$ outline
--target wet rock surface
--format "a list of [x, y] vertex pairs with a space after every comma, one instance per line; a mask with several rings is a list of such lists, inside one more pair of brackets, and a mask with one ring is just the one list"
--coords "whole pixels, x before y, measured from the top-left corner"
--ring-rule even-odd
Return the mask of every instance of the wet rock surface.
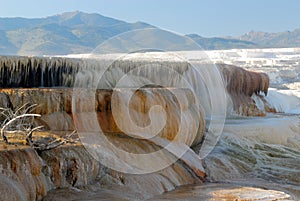
[[[3, 146], [3, 150], [0, 150], [0, 188], [4, 200], [108, 200], [145, 200], [172, 190], [179, 186], [198, 183], [202, 182], [200, 177], [206, 174], [191, 161], [196, 159], [194, 151], [190, 150], [187, 157], [158, 172], [142, 175], [123, 174], [105, 167], [98, 161], [94, 159], [82, 145], [73, 145], [71, 146], [64, 146], [48, 151], [38, 153], [33, 149], [26, 147], [12, 147], [8, 149]], [[157, 143], [144, 140], [133, 140], [123, 135], [119, 126], [126, 126], [126, 122], [122, 125], [116, 123], [111, 108], [112, 93], [111, 86], [115, 86], [113, 80], [103, 84], [104, 88], [94, 91], [92, 96], [82, 96], [80, 101], [86, 101], [83, 107], [72, 109], [73, 86], [78, 71], [87, 68], [95, 68], [95, 66], [90, 66], [79, 59], [22, 57], [0, 57], [0, 102], [1, 106], [16, 108], [27, 103], [39, 105], [33, 112], [43, 116], [34, 123], [44, 126], [44, 130], [59, 131], [71, 131], [75, 129], [74, 120], [77, 114], [73, 111], [88, 112], [95, 112], [97, 116], [97, 121], [112, 143], [121, 144], [123, 149], [129, 152], [149, 153], [160, 149]], [[179, 129], [178, 124], [181, 118], [181, 112], [192, 109], [190, 126], [188, 132], [197, 134], [184, 141], [188, 146], [199, 144], [202, 140], [206, 124], [204, 111], [200, 111], [200, 118], [196, 118], [199, 113], [195, 112], [195, 100], [190, 91], [185, 89], [159, 88], [140, 88], [133, 96], [130, 103], [134, 111], [131, 115], [134, 122], [139, 126], [145, 127], [150, 123], [148, 114], [152, 104], [157, 104], [167, 111], [167, 124], [158, 135], [166, 140], [174, 140]], [[225, 66], [222, 71], [226, 80], [227, 90], [231, 96], [236, 112], [245, 115], [265, 115], [256, 106], [251, 96], [262, 91], [267, 94], [269, 80], [264, 74], [252, 73], [242, 70], [237, 67]], [[206, 194], [201, 195], [194, 191], [186, 191], [199, 196], [195, 198], [213, 198], [220, 199], [228, 194], [233, 194], [235, 199], [247, 197], [246, 188], [243, 192], [237, 191], [220, 191], [221, 189], [214, 188]], [[121, 69], [113, 70], [106, 75], [108, 79], [114, 72], [119, 78], [141, 63], [128, 61], [124, 63], [115, 63], [116, 66], [121, 65]], [[169, 62], [180, 75], [185, 73], [188, 65], [184, 63]], [[174, 91], [187, 99], [184, 105], [179, 105], [177, 100], [169, 93]], [[156, 199], [172, 198], [173, 194], [170, 193]], [[117, 96], [122, 97], [123, 90], [116, 90]], [[76, 122], [77, 129], [81, 127], [84, 121]], [[167, 158], [175, 158], [172, 154], [168, 153]], [[283, 195], [272, 192], [281, 199]], [[180, 198], [180, 193], [174, 197]], [[134, 112], [142, 115], [135, 115]], [[91, 103], [90, 98], [94, 99]]]
[[78, 59], [53, 58], [37, 57], [6, 56], [5, 56], [0, 56], [0, 86], [3, 88], [16, 88], [23, 87], [21, 88], [40, 87], [69, 87], [73, 85], [74, 80], [75, 76], [78, 71], [80, 64], [82, 67], [82, 61]]
[[[100, 89], [93, 91], [80, 89], [81, 96], [74, 100], [84, 102], [80, 108], [73, 108], [77, 113], [82, 112], [96, 112], [101, 129], [106, 133], [120, 133], [127, 125], [121, 118], [118, 125], [115, 120], [119, 115], [113, 117], [112, 105], [111, 107], [112, 95], [117, 96], [114, 103], [116, 107], [123, 102], [122, 98], [129, 91], [135, 91], [133, 96], [130, 101], [130, 107], [133, 112], [130, 116], [136, 125], [144, 127], [150, 124], [149, 113], [150, 108], [154, 105], [160, 105], [166, 112], [166, 124], [164, 128], [160, 133], [161, 136], [169, 140], [173, 140], [178, 132], [182, 113], [194, 108], [193, 118], [189, 118], [192, 122], [188, 125], [196, 125], [193, 127], [190, 126], [190, 133], [195, 133], [196, 135], [190, 137], [190, 139], [186, 139], [186, 144], [190, 145], [200, 143], [203, 137], [205, 126], [205, 115], [203, 110], [199, 113], [196, 112], [195, 100], [191, 91], [187, 89], [161, 88], [142, 88], [136, 91], [133, 89], [117, 89], [113, 90], [105, 89]], [[7, 100], [15, 107], [28, 103], [39, 105], [32, 112], [37, 114], [41, 114], [42, 118], [36, 119], [38, 125], [42, 125], [47, 129], [57, 131], [71, 131], [75, 129], [74, 120], [74, 115], [72, 109], [72, 99], [75, 92], [70, 88], [37, 88], [21, 89], [15, 88], [13, 89], [0, 89], [0, 92], [10, 99]], [[184, 105], [179, 103], [172, 94], [174, 92], [179, 94], [187, 100]], [[90, 92], [94, 92], [93, 96], [89, 97]], [[79, 128], [81, 121], [77, 121]], [[122, 129], [118, 128], [122, 125]]]
[[[123, 174], [107, 168], [93, 158], [89, 154], [81, 145], [65, 146], [43, 152], [39, 154], [31, 148], [26, 148], [3, 150], [0, 151], [1, 183], [0, 181], [1, 198], [6, 198], [3, 200], [43, 200], [70, 200], [75, 194], [78, 199], [87, 196], [86, 199], [97, 192], [111, 192], [106, 195], [113, 195], [116, 189], [126, 189], [127, 195], [132, 198], [135, 197], [142, 199], [148, 198], [171, 190], [178, 186], [202, 182], [185, 166], [178, 162], [163, 170], [154, 173], [143, 175], [137, 175]], [[103, 197], [107, 194], [100, 194], [97, 198]], [[57, 191], [53, 189], [66, 189]], [[77, 192], [77, 188], [82, 190]], [[52, 195], [50, 190], [54, 190]]]
[[[87, 60], [66, 58], [46, 57], [24, 57], [2, 56], [0, 58], [0, 86], [3, 88], [27, 88], [48, 87], [52, 88], [63, 87], [74, 87], [75, 85], [76, 77], [78, 73], [87, 69], [93, 73], [97, 69], [105, 68], [109, 63], [111, 66], [102, 77], [100, 84], [101, 88], [113, 88], [116, 86], [116, 82], [133, 69], [147, 63], [151, 64], [150, 60], [134, 61], [130, 61], [126, 60], [122, 61], [91, 61], [87, 62]], [[264, 116], [265, 112], [260, 110], [255, 105], [255, 101], [250, 97], [254, 94], [259, 95], [261, 91], [267, 96], [269, 84], [269, 78], [267, 74], [248, 71], [235, 66], [223, 64], [218, 64], [222, 75], [223, 75], [226, 88], [233, 102], [234, 109], [238, 114], [250, 116]], [[159, 61], [159, 65], [171, 66], [180, 76], [187, 72], [189, 68], [189, 64], [185, 62]], [[272, 108], [266, 107], [267, 112], [272, 111]], [[166, 83], [166, 87], [172, 86], [172, 83]], [[258, 97], [263, 100], [262, 96]], [[175, 78], [172, 80], [176, 80], [179, 78]]]
[[[249, 71], [236, 66], [222, 64], [218, 64], [221, 71], [225, 81], [226, 88], [230, 96], [233, 103], [234, 112], [235, 110], [239, 114], [249, 116], [265, 116], [265, 112], [272, 112], [272, 108], [268, 106], [262, 94], [263, 92], [266, 97], [267, 95], [270, 82], [269, 78], [267, 74]], [[260, 110], [257, 106], [255, 100], [251, 98], [253, 95], [257, 95], [259, 99], [265, 103], [265, 107], [264, 110]]]
[[[1, 190], [1, 195], [4, 193], [8, 199], [4, 199], [7, 200], [15, 199], [20, 196], [21, 200], [41, 200], [46, 194], [50, 187], [46, 179], [45, 175], [42, 174], [43, 162], [36, 152], [30, 148], [26, 148], [22, 149], [2, 150], [0, 152], [0, 163], [2, 182]], [[8, 188], [15, 189], [15, 193], [7, 194], [6, 190], [4, 190]]]
[[231, 201], [275, 201], [279, 200], [290, 201], [294, 200], [290, 195], [284, 192], [280, 191], [264, 189], [260, 188], [243, 186], [228, 184], [206, 184], [202, 185], [196, 186], [191, 186], [181, 187], [171, 192], [161, 195], [160, 195], [148, 200], [154, 201], [167, 200], [180, 200], [199, 201], [197, 200], [206, 201], [218, 201], [222, 200]]
[[108, 200], [137, 200], [135, 201], [142, 200], [154, 201], [167, 200], [190, 201], [222, 201], [220, 200], [229, 201], [275, 201], [279, 200], [286, 201], [291, 201], [296, 200], [291, 196], [287, 193], [281, 191], [264, 189], [256, 187], [241, 186], [237, 185], [223, 184], [204, 184], [196, 186], [186, 186], [177, 188], [173, 191], [169, 192], [149, 198], [142, 195], [141, 192], [134, 191], [129, 188], [120, 186], [112, 188], [103, 188], [97, 191], [93, 191], [90, 189], [61, 189], [52, 191], [45, 197], [44, 201], [48, 201], [79, 200], [95, 201]]

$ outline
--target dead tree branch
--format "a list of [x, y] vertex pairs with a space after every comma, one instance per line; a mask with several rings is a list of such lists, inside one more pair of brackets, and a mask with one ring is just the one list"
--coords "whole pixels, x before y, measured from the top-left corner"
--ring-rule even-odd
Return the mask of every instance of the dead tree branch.
[[63, 137], [57, 137], [53, 138], [49, 137], [41, 137], [37, 136], [33, 140], [33, 133], [43, 128], [43, 126], [38, 126], [34, 127], [34, 118], [41, 117], [41, 115], [32, 113], [37, 106], [37, 104], [30, 105], [28, 102], [14, 111], [10, 108], [0, 108], [0, 114], [5, 120], [1, 123], [1, 127], [0, 134], [4, 142], [7, 144], [9, 143], [8, 139], [5, 133], [25, 133], [26, 143], [33, 148], [39, 151], [43, 151], [53, 149], [61, 145], [68, 143], [75, 143], [79, 141], [78, 137], [74, 139], [74, 135], [77, 133], [76, 130], [69, 134]]
[[41, 115], [35, 114], [24, 114], [17, 116], [10, 120], [2, 127], [0, 132], [1, 134], [1, 136], [4, 141], [4, 142], [8, 144], [8, 142], [7, 138], [4, 133], [4, 131], [6, 128], [7, 127], [12, 123], [19, 119], [27, 117], [41, 117]]

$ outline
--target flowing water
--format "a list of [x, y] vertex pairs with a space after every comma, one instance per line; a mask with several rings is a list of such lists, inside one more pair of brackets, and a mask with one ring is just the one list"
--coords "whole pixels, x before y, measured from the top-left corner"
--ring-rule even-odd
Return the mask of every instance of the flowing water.
[[[234, 114], [230, 101], [226, 104], [227, 116], [224, 128], [221, 135], [210, 135], [216, 140], [207, 139], [208, 143], [208, 149], [201, 147], [194, 147], [195, 152], [200, 154], [203, 159], [204, 168], [207, 175], [207, 182], [197, 185], [190, 185], [178, 188], [171, 192], [156, 196], [151, 200], [274, 200], [300, 200], [300, 117], [300, 94], [298, 86], [298, 74], [294, 75], [291, 79], [286, 79], [286, 69], [273, 67], [275, 68], [264, 69], [271, 79], [271, 88], [268, 94], [265, 98], [270, 105], [275, 108], [278, 113], [275, 114], [267, 113], [266, 117], [244, 117]], [[195, 77], [195, 73], [187, 65], [182, 72], [182, 66], [177, 68], [175, 64], [175, 71], [166, 70], [161, 76], [158, 76], [152, 63], [152, 68], [136, 68], [131, 75], [135, 75], [140, 78], [143, 75], [150, 75], [149, 79], [155, 83], [159, 82], [163, 86], [171, 87], [178, 85], [186, 87], [187, 85], [181, 80], [187, 80], [192, 91], [198, 93], [203, 91], [207, 94], [195, 94], [199, 97], [206, 97], [200, 101], [203, 105], [207, 118], [207, 129], [206, 134], [210, 134], [217, 133], [220, 127], [209, 128], [211, 124], [218, 125], [219, 121], [213, 119], [219, 114], [224, 114], [222, 110], [218, 108], [215, 115], [211, 110], [212, 108], [210, 104], [217, 106], [219, 102], [211, 102], [212, 96], [219, 94], [216, 100], [224, 102], [228, 96], [220, 95], [222, 89], [214, 86], [218, 77], [212, 67], [208, 72], [200, 67], [202, 77]], [[134, 78], [132, 82], [121, 82], [122, 87], [134, 86], [135, 84], [142, 85], [148, 84], [147, 81]], [[257, 107], [263, 109], [263, 104], [260, 98], [253, 94], [252, 99], [255, 100]], [[125, 191], [121, 189], [117, 190], [114, 196], [109, 193], [106, 195], [112, 199], [119, 194], [119, 199]], [[112, 75], [117, 72], [119, 73], [119, 78], [124, 76], [124, 70], [113, 71], [107, 76], [116, 77]], [[103, 85], [116, 86], [116, 83], [111, 83], [104, 82]], [[251, 70], [264, 71], [261, 69], [256, 69], [252, 65]], [[209, 94], [213, 89], [217, 89], [221, 91], [216, 91], [212, 94]], [[96, 199], [99, 191], [90, 200]], [[131, 71], [129, 65], [125, 74]], [[112, 80], [105, 78], [104, 81]]]
[[[274, 69], [264, 71], [271, 77], [271, 88], [268, 94], [265, 98], [270, 105], [275, 108], [278, 113], [274, 114], [269, 113], [264, 117], [243, 117], [232, 113], [230, 102], [227, 103], [227, 116], [224, 128], [220, 138], [211, 144], [214, 148], [203, 160], [204, 168], [207, 174], [207, 181], [203, 184], [180, 187], [174, 191], [152, 198], [151, 200], [251, 200], [271, 200], [275, 199], [288, 200], [300, 200], [300, 194], [300, 92], [297, 84], [298, 79], [294, 77], [288, 80], [282, 79], [286, 74], [282, 69], [278, 68], [274, 73]], [[204, 82], [209, 92], [209, 84], [213, 86], [215, 79], [215, 72], [211, 71], [207, 73], [213, 81], [210, 84], [206, 79]], [[182, 74], [189, 81], [198, 79], [194, 77], [190, 77], [194, 73], [181, 73], [178, 79], [182, 78]], [[255, 94], [251, 97], [255, 100], [257, 107], [263, 109], [263, 103]], [[142, 74], [153, 74], [147, 68], [135, 72], [140, 76]], [[209, 100], [203, 99], [204, 109], [209, 108]], [[204, 153], [199, 148], [194, 147], [195, 153]], [[169, 76], [173, 82], [178, 83], [173, 75]], [[210, 121], [213, 115], [207, 109], [206, 112], [211, 116], [207, 119]], [[167, 79], [162, 81], [162, 85], [170, 83]], [[195, 85], [200, 84], [202, 92], [204, 88], [198, 80]], [[160, 75], [151, 79], [161, 79]], [[227, 97], [221, 96], [222, 101]], [[251, 70], [256, 70], [253, 66]], [[206, 72], [202, 70], [202, 75]], [[286, 88], [286, 86], [291, 86], [291, 88]], [[185, 72], [189, 71], [188, 67]], [[200, 89], [199, 85], [196, 89]]]
[[[296, 110], [292, 110], [292, 114], [268, 114], [267, 117], [231, 117], [227, 118], [223, 132], [219, 141], [214, 149], [204, 160], [204, 167], [207, 174], [208, 183], [196, 186], [190, 186], [182, 187], [170, 193], [157, 197], [152, 200], [273, 200], [272, 195], [276, 197], [279, 201], [281, 197], [278, 193], [283, 192], [287, 193], [291, 197], [284, 195], [281, 200], [300, 200], [300, 116], [295, 114]], [[280, 192], [262, 192], [263, 197], [257, 189], [243, 189], [246, 187], [253, 187], [263, 189], [272, 189]], [[240, 196], [234, 197], [225, 197], [214, 195], [221, 190], [227, 196], [231, 194]], [[295, 104], [293, 109], [299, 109]], [[281, 102], [288, 101], [288, 99]]]
[[[208, 53], [213, 57], [214, 54], [219, 56], [223, 55], [221, 60], [231, 64], [236, 64], [252, 70], [268, 73], [272, 87], [265, 99], [280, 113], [274, 114], [269, 114], [265, 117], [251, 117], [227, 116], [225, 126], [219, 142], [211, 153], [204, 159], [205, 169], [208, 176], [208, 183], [203, 185], [182, 187], [175, 191], [155, 198], [154, 200], [250, 200], [300, 200], [300, 89], [299, 82], [300, 78], [299, 67], [299, 49], [294, 50], [284, 49], [282, 54], [272, 50], [249, 50], [250, 54], [252, 51], [261, 56], [259, 60], [255, 58], [243, 57], [237, 54], [247, 53], [247, 50], [242, 50], [223, 51], [222, 54], [214, 52]], [[280, 196], [277, 192], [272, 195], [277, 194], [277, 199], [269, 195], [268, 192], [263, 192], [264, 196], [258, 196], [261, 194], [254, 189], [243, 189], [250, 194], [242, 193], [242, 186], [253, 187], [276, 190], [288, 193], [290, 197]], [[226, 195], [240, 195], [236, 197], [220, 197], [215, 194], [221, 189]], [[263, 107], [262, 103], [258, 100], [256, 96], [252, 96], [259, 108]], [[266, 58], [265, 53], [269, 51], [273, 52], [273, 58]], [[252, 60], [259, 63], [253, 65]], [[234, 56], [229, 54], [235, 52]], [[275, 63], [280, 60], [281, 63]], [[235, 191], [232, 189], [240, 189]], [[294, 57], [287, 57], [290, 55]]]
[[[193, 133], [186, 133], [193, 138], [200, 135], [196, 131], [199, 124], [189, 125], [196, 120], [202, 121], [199, 117], [199, 110], [206, 115], [206, 130], [204, 142], [202, 147], [192, 147], [196, 153], [189, 151], [188, 160], [201, 158], [207, 177], [207, 182], [177, 188], [174, 191], [153, 197], [150, 192], [162, 192], [170, 190], [179, 185], [193, 183], [188, 170], [176, 166], [165, 170], [166, 174], [159, 173], [142, 177], [129, 176], [129, 181], [135, 185], [135, 190], [126, 188], [126, 186], [113, 188], [103, 187], [101, 191], [96, 186], [84, 187], [85, 189], [69, 189], [57, 190], [49, 194], [50, 195], [61, 195], [60, 199], [53, 198], [52, 200], [118, 200], [140, 200], [144, 199], [161, 200], [227, 200], [249, 200], [253, 199], [264, 200], [285, 199], [300, 200], [300, 117], [299, 67], [278, 68], [255, 69], [252, 65], [251, 69], [267, 72], [271, 79], [271, 88], [265, 100], [280, 113], [268, 114], [264, 117], [243, 117], [232, 113], [232, 106], [229, 102], [224, 105], [228, 97], [225, 91], [219, 71], [211, 64], [208, 69], [196, 64], [196, 68], [192, 68], [180, 59], [174, 63], [167, 61], [131, 63], [132, 58], [125, 58], [126, 62], [114, 62], [111, 68], [107, 70], [101, 80], [94, 78], [104, 72], [92, 71], [85, 71], [86, 67], [76, 67], [69, 78], [54, 79], [50, 77], [60, 69], [37, 66], [43, 70], [41, 75], [48, 77], [48, 83], [40, 82], [40, 75], [35, 82], [24, 81], [30, 85], [45, 86], [50, 85], [59, 86], [63, 85], [96, 89], [100, 88], [109, 89], [116, 87], [124, 94], [119, 97], [126, 102], [129, 97], [132, 97], [131, 89], [155, 84], [167, 88], [179, 88], [188, 90], [180, 93], [176, 92], [165, 94], [166, 100], [158, 93], [146, 88], [142, 95], [138, 95], [137, 100], [147, 97], [153, 101], [149, 104], [160, 102], [159, 107], [149, 109], [145, 100], [143, 107], [132, 105], [136, 112], [145, 113], [149, 112], [149, 116], [140, 117], [134, 113], [126, 113], [127, 108], [118, 103], [117, 109], [122, 112], [121, 121], [117, 126], [128, 130], [135, 137], [147, 138], [152, 135], [151, 120], [154, 125], [154, 132], [163, 123], [159, 120], [168, 117], [162, 110], [168, 107], [180, 108], [180, 113], [169, 114], [170, 118], [178, 119], [182, 114], [184, 118], [180, 120], [185, 124], [180, 128], [191, 128], [182, 130], [174, 129], [181, 135], [188, 131]], [[156, 151], [157, 147], [146, 143], [137, 148], [132, 141], [128, 140], [128, 145], [124, 144], [127, 140], [122, 138], [119, 143], [129, 152], [140, 151], [148, 153]], [[126, 115], [132, 116], [135, 124], [139, 126], [149, 128], [144, 136], [135, 133], [127, 120], [131, 120]], [[180, 152], [187, 146], [174, 146], [166, 150], [172, 153], [166, 157], [175, 161]], [[258, 108], [263, 108], [263, 104], [258, 96], [253, 95], [252, 99], [256, 102]], [[164, 140], [157, 138], [153, 143], [164, 146]], [[142, 165], [157, 168], [158, 164], [152, 163], [147, 164], [139, 161]], [[95, 106], [93, 102], [83, 105], [83, 110]], [[8, 87], [15, 86], [11, 83], [20, 81], [13, 77]], [[92, 125], [91, 119], [86, 118], [84, 123]], [[87, 94], [79, 94], [81, 99], [88, 98]], [[110, 158], [116, 152], [105, 152]], [[188, 145], [194, 145], [192, 140], [188, 139]], [[171, 122], [169, 130], [174, 130]], [[193, 100], [193, 96], [202, 98]], [[145, 142], [137, 142], [138, 146]], [[93, 114], [91, 118], [98, 119]], [[263, 191], [263, 189], [272, 190], [274, 191]], [[6, 72], [0, 74], [5, 77]], [[20, 73], [22, 70], [13, 70]], [[97, 69], [97, 65], [91, 67]], [[189, 162], [186, 166], [192, 166]], [[160, 183], [162, 187], [156, 187]], [[98, 191], [92, 191], [94, 187]], [[154, 57], [149, 53], [149, 57]], [[75, 75], [78, 79], [76, 83]], [[223, 120], [225, 124], [223, 129]]]

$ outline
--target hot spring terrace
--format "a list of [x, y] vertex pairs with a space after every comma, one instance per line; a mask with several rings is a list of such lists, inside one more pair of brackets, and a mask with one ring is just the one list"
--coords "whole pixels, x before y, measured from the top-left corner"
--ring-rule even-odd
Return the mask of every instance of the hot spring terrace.
[[[35, 123], [43, 125], [46, 130], [67, 131], [76, 129], [74, 122], [74, 116], [80, 112], [95, 112], [102, 129], [105, 133], [120, 133], [124, 129], [128, 130], [125, 119], [133, 118], [133, 123], [143, 127], [150, 125], [149, 111], [154, 104], [162, 107], [156, 112], [158, 116], [163, 114], [162, 109], [166, 115], [166, 124], [159, 135], [169, 140], [175, 139], [181, 119], [181, 115], [188, 111], [192, 111], [190, 116], [184, 121], [189, 121], [191, 126], [190, 131], [197, 134], [190, 139], [186, 139], [185, 144], [190, 146], [200, 143], [203, 137], [206, 124], [206, 119], [210, 112], [210, 98], [207, 86], [195, 75], [197, 71], [189, 63], [182, 61], [173, 61], [169, 59], [148, 59], [129, 60], [131, 59], [112, 61], [108, 60], [82, 59], [35, 57], [8, 57], [2, 56], [0, 60], [0, 66], [1, 106], [15, 109], [27, 103], [38, 105], [33, 112], [42, 115]], [[218, 76], [230, 98], [226, 100], [237, 114], [253, 116], [264, 116], [266, 112], [275, 112], [266, 102], [260, 92], [268, 94], [269, 80], [267, 74], [247, 71], [235, 66], [220, 64], [216, 70], [207, 75], [217, 80]], [[123, 104], [128, 93], [132, 96], [128, 101], [129, 105], [123, 106], [131, 109], [130, 116], [125, 116], [119, 106]], [[256, 94], [265, 104], [264, 110], [259, 109], [251, 96]], [[142, 79], [133, 79], [147, 75], [155, 83], [161, 83], [156, 85], [150, 84]], [[136, 73], [132, 79], [126, 82], [119, 82], [132, 72]], [[217, 68], [212, 64], [200, 64], [200, 68]], [[216, 84], [212, 81], [210, 89], [217, 90], [212, 93], [219, 93], [220, 88], [214, 88]], [[117, 106], [120, 110], [118, 115], [113, 116], [112, 109]], [[191, 85], [180, 85], [187, 80]], [[72, 109], [72, 101], [78, 106]], [[116, 101], [112, 104], [113, 94]], [[77, 130], [80, 124], [77, 120]], [[171, 73], [166, 68], [172, 69]], [[117, 121], [118, 116], [122, 117]], [[155, 123], [159, 125], [159, 120]], [[198, 100], [201, 95], [202, 99]]]
[[[130, 110], [129, 114], [133, 123], [140, 127], [146, 127], [152, 124], [154, 129], [161, 124], [160, 115], [165, 115], [166, 119], [165, 125], [158, 133], [159, 139], [174, 140], [182, 143], [188, 147], [200, 144], [204, 137], [207, 124], [206, 117], [210, 113], [206, 103], [199, 102], [190, 88], [176, 87], [183, 77], [189, 80], [193, 90], [200, 90], [200, 94], [206, 96], [207, 89], [202, 83], [197, 81], [194, 75], [195, 71], [188, 63], [180, 61], [161, 60], [151, 61], [144, 60], [134, 61], [130, 60], [113, 62], [107, 61], [99, 62], [77, 59], [64, 58], [8, 57], [2, 56], [0, 60], [0, 107], [9, 107], [14, 110], [27, 103], [39, 105], [31, 112], [43, 115], [35, 120], [35, 125], [44, 125], [44, 130], [52, 132], [82, 130], [88, 122], [81, 113], [94, 113], [101, 128], [110, 142], [130, 152], [138, 151], [144, 153], [154, 152], [162, 147], [161, 140], [136, 139], [124, 133], [131, 128], [126, 115], [123, 111], [124, 98], [128, 93], [132, 95], [126, 105]], [[31, 200], [40, 200], [52, 189], [93, 184], [99, 177], [104, 185], [110, 182], [122, 183], [132, 191], [136, 193], [136, 189], [144, 189], [140, 196], [147, 198], [173, 189], [178, 186], [197, 183], [201, 183], [205, 177], [205, 173], [198, 155], [191, 149], [179, 160], [166, 169], [146, 175], [136, 175], [124, 174], [105, 167], [89, 155], [81, 145], [70, 145], [46, 152], [38, 153], [30, 148], [22, 150], [5, 150], [0, 152], [1, 164], [4, 173], [0, 181], [0, 186], [14, 186], [2, 196], [8, 199]], [[266, 74], [247, 71], [238, 67], [222, 64], [217, 67], [233, 110], [240, 115], [263, 115], [272, 109], [266, 103], [264, 110], [259, 109], [251, 97], [255, 95], [262, 99], [268, 93], [269, 79]], [[150, 85], [146, 82], [138, 82], [139, 87], [135, 87], [129, 83], [116, 84], [121, 78], [140, 67], [151, 66], [135, 73], [139, 75], [148, 75], [154, 80], [159, 81], [160, 85]], [[188, 122], [187, 133], [194, 133], [188, 137], [177, 135], [181, 121]], [[100, 81], [94, 78], [97, 73], [106, 62], [110, 63], [110, 67], [104, 74]], [[173, 74], [160, 70], [162, 65], [172, 69]], [[167, 159], [174, 158], [176, 154], [171, 152], [166, 154]], [[161, 106], [154, 111], [151, 117], [151, 109], [153, 105]], [[113, 107], [117, 108], [117, 117], [113, 113]], [[144, 190], [149, 189], [150, 194]]]

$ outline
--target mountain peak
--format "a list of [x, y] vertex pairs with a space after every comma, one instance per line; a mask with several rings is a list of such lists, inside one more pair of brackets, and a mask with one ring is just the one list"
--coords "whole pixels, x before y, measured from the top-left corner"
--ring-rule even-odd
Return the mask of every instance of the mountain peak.
[[91, 51], [98, 45], [110, 38], [121, 33], [137, 29], [149, 28], [154, 26], [141, 22], [135, 23], [130, 23], [105, 16], [95, 13], [86, 13], [79, 11], [73, 11], [43, 18], [36, 18], [32, 19], [24, 18], [0, 18], [1, 35], [0, 42], [0, 54], [4, 54], [45, 55], [58, 54], [85, 53]]
[[119, 24], [123, 24], [127, 22], [108, 17], [101, 15], [97, 13], [86, 13], [79, 11], [73, 11], [71, 12], [67, 12], [57, 15], [50, 17], [49, 18], [55, 21], [60, 24], [68, 27], [81, 26], [87, 25], [88, 26], [109, 26]]
[[[43, 18], [36, 18], [32, 19], [24, 18], [0, 18], [0, 54], [20, 54], [29, 55], [33, 54], [37, 55], [66, 54], [86, 53], [91, 51], [98, 45], [102, 43], [106, 40], [119, 34], [130, 31], [140, 29], [153, 28], [153, 26], [144, 22], [138, 21], [134, 23], [129, 23], [124, 21], [101, 15], [97, 13], [87, 13], [79, 11], [72, 11], [56, 15]], [[280, 47], [300, 47], [300, 29], [288, 32], [288, 31], [277, 33], [260, 32], [252, 31], [242, 36], [236, 37], [215, 37], [209, 38], [200, 36], [196, 34], [191, 34], [187, 35], [205, 49], [222, 49], [245, 48]], [[164, 41], [165, 35], [161, 34], [161, 41]]]
[[58, 17], [64, 18], [69, 19], [67, 18], [72, 18], [78, 15], [82, 15], [84, 13], [82, 12], [77, 10], [77, 11], [66, 12], [56, 15]]
[[256, 31], [252, 31], [238, 37], [239, 39], [249, 41], [254, 43], [259, 44], [260, 47], [269, 48], [276, 48], [295, 47], [299, 47], [300, 45], [300, 29], [296, 29], [292, 31], [286, 31], [274, 33], [270, 32]]

